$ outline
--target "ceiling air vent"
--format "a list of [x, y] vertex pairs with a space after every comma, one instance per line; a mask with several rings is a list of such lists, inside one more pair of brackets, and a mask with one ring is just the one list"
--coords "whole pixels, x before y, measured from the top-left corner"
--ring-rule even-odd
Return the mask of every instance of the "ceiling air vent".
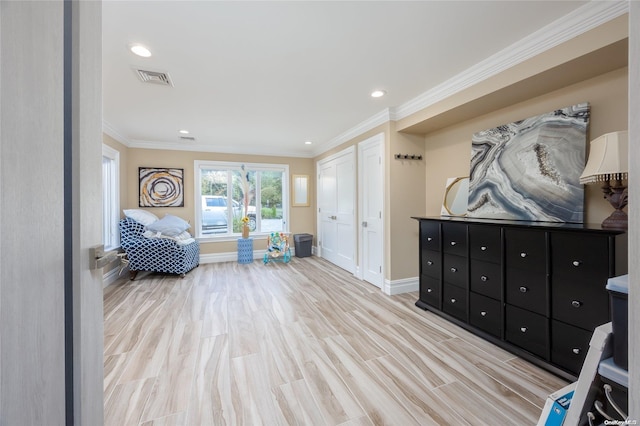
[[180, 140], [187, 141], [195, 141], [195, 137], [189, 136], [179, 136]]
[[135, 71], [138, 77], [142, 82], [162, 85], [174, 87], [170, 78], [168, 73], [153, 71], [137, 69]]

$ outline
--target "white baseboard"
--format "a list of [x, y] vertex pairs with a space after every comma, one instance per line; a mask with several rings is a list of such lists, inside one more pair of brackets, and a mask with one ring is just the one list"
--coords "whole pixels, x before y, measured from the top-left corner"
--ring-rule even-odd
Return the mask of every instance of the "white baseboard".
[[107, 287], [107, 286], [112, 284], [122, 277], [124, 275], [125, 277], [128, 272], [128, 268], [124, 269], [121, 274], [117, 274], [120, 270], [120, 266], [109, 271], [103, 275], [103, 288]]
[[385, 279], [382, 291], [388, 295], [395, 295], [419, 290], [419, 277], [413, 277], [397, 280], [391, 281]]
[[[236, 251], [231, 252], [202, 254], [200, 254], [200, 264], [214, 263], [225, 262], [237, 261], [238, 255]], [[266, 253], [266, 249], [261, 250], [253, 250], [253, 256], [254, 260], [258, 259], [262, 260], [265, 253]], [[291, 247], [291, 256], [295, 256], [295, 249]]]

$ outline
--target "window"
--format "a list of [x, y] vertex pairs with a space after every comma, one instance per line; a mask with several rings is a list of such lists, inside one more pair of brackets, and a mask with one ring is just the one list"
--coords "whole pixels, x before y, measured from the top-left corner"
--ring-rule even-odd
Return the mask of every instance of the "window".
[[199, 237], [222, 237], [241, 233], [242, 218], [246, 216], [249, 220], [249, 227], [254, 233], [286, 232], [288, 228], [287, 220], [288, 210], [288, 165], [196, 161], [195, 165], [196, 199], [196, 232]]
[[102, 213], [103, 243], [106, 250], [110, 250], [120, 247], [118, 223], [120, 218], [119, 195], [119, 152], [111, 147], [103, 144], [102, 151], [102, 192], [103, 206]]

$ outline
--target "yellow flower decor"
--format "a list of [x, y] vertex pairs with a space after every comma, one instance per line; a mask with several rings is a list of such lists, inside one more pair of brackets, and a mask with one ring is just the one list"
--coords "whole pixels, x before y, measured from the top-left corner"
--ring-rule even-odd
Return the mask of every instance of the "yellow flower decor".
[[249, 222], [249, 218], [248, 216], [244, 216], [243, 218], [242, 216], [241, 222], [243, 223], [242, 228], [242, 238], [246, 239], [249, 235], [249, 228], [248, 224]]

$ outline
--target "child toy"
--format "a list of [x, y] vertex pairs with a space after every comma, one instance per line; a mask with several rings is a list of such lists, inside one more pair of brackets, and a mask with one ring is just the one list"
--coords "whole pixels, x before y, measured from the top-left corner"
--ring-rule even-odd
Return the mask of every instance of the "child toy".
[[279, 261], [287, 263], [291, 260], [291, 255], [288, 238], [284, 233], [278, 232], [271, 232], [267, 240], [267, 250], [263, 258], [263, 262], [265, 265], [270, 261]]

